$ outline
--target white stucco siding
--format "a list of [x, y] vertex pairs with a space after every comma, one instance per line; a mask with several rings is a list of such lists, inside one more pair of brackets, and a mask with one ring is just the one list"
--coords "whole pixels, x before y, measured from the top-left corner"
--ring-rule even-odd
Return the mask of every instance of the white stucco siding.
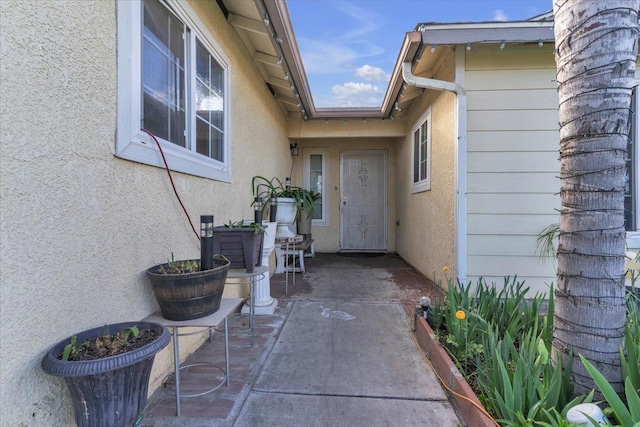
[[[0, 88], [1, 139], [0, 150], [0, 337], [0, 425], [59, 426], [74, 425], [70, 402], [63, 380], [44, 374], [39, 363], [49, 346], [73, 333], [109, 323], [142, 319], [158, 308], [144, 270], [169, 258], [173, 252], [178, 259], [199, 257], [199, 244], [185, 218], [164, 169], [115, 158], [117, 70], [116, 1], [52, 2], [7, 0], [0, 2], [0, 26], [2, 30], [2, 52]], [[192, 7], [231, 62], [231, 184], [178, 173], [172, 174], [178, 191], [197, 229], [200, 214], [215, 214], [216, 226], [233, 219], [252, 218], [250, 178], [255, 174], [284, 176], [289, 171], [289, 152], [283, 115], [215, 2], [193, 2]], [[172, 365], [169, 347], [157, 355], [150, 384], [152, 391]], [[181, 343], [182, 357], [198, 345], [200, 337]]]
[[558, 222], [559, 185], [557, 93], [555, 79], [555, 67], [551, 45], [541, 48], [535, 45], [507, 45], [503, 51], [496, 47], [475, 47], [466, 55], [465, 86], [468, 98], [467, 197], [467, 279], [475, 283], [479, 277], [502, 285], [504, 275], [517, 276], [532, 287], [532, 291], [547, 291], [547, 285], [556, 281], [553, 262], [541, 261], [536, 254], [537, 234], [549, 225]]

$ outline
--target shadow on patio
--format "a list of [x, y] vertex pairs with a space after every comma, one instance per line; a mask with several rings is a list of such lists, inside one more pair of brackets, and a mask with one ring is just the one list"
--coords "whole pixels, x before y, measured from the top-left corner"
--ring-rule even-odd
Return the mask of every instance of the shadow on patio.
[[[432, 371], [412, 341], [410, 330], [413, 308], [421, 297], [436, 292], [432, 283], [421, 276], [398, 256], [391, 254], [364, 257], [319, 253], [315, 257], [305, 259], [306, 273], [297, 275], [295, 286], [289, 274], [288, 292], [285, 296], [285, 274], [278, 274], [271, 277], [271, 294], [280, 302], [273, 316], [256, 316], [255, 344], [252, 348], [248, 316], [237, 313], [229, 315], [230, 384], [199, 397], [181, 399], [182, 417], [175, 417], [175, 398], [159, 389], [151, 396], [139, 426], [214, 426], [385, 425], [412, 425], [427, 416], [435, 418], [439, 426], [457, 426], [460, 422]], [[181, 378], [183, 393], [197, 393], [220, 381], [220, 373], [215, 369], [200, 366], [189, 368]], [[224, 367], [224, 339], [217, 332], [212, 343], [207, 342], [184, 363], [207, 361]]]

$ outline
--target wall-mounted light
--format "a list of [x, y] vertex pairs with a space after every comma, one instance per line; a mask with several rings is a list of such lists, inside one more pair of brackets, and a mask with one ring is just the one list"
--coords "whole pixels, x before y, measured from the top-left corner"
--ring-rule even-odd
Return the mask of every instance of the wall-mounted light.
[[500, 45], [500, 50], [503, 50], [505, 48], [506, 44], [505, 45], [505, 40], [502, 40], [502, 41]]
[[469, 51], [471, 50], [471, 44], [470, 42], [466, 44], [466, 50]]
[[542, 39], [541, 38], [538, 42], [538, 46], [541, 47], [543, 47], [544, 43]]
[[298, 156], [299, 152], [298, 144], [296, 143], [291, 143], [290, 146], [291, 155], [295, 157], [296, 156]]

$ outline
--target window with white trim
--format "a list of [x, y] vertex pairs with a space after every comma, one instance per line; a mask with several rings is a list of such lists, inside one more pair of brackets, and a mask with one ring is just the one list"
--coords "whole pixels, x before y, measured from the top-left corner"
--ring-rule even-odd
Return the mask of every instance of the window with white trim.
[[429, 108], [419, 120], [412, 130], [413, 142], [413, 156], [412, 154], [413, 170], [412, 193], [430, 190], [430, 172], [431, 150], [431, 108]]
[[639, 118], [637, 112], [638, 100], [638, 96], [637, 86], [633, 88], [630, 112], [630, 132], [628, 141], [626, 162], [627, 166], [625, 180], [625, 229], [628, 231], [638, 231], [638, 213], [639, 209], [638, 190], [638, 172], [637, 167], [640, 154], [639, 155], [637, 146], [638, 142], [638, 128]]
[[306, 189], [319, 193], [321, 195], [320, 199], [314, 202], [314, 209], [312, 219], [312, 224], [317, 225], [328, 225], [328, 221], [325, 202], [326, 198], [325, 184], [326, 170], [325, 160], [326, 160], [326, 149], [304, 149], [303, 154], [303, 169], [304, 177], [303, 182]]
[[158, 139], [170, 168], [185, 173], [228, 182], [230, 177], [228, 93], [229, 81], [229, 62], [189, 6], [174, 0], [128, 0], [118, 2], [118, 134], [115, 151], [118, 157], [156, 166], [165, 167], [157, 146], [144, 130], [149, 131]]

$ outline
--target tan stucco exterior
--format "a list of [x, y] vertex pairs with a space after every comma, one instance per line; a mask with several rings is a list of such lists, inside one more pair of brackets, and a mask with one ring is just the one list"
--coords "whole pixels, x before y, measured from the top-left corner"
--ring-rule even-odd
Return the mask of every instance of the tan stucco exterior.
[[[401, 139], [397, 151], [397, 166], [398, 174], [396, 191], [397, 215], [399, 224], [396, 228], [397, 241], [396, 252], [422, 273], [437, 282], [443, 280], [443, 267], [448, 267], [452, 272], [456, 271], [454, 247], [455, 237], [455, 210], [454, 173], [455, 147], [454, 94], [447, 92], [440, 92], [427, 89], [408, 114], [406, 132], [406, 136]], [[413, 137], [411, 131], [423, 114], [431, 106], [431, 190], [412, 194], [411, 187], [413, 175], [412, 166]], [[443, 65], [434, 78], [447, 81], [454, 81], [454, 55], [449, 55], [447, 60]]]
[[[2, 37], [1, 129], [0, 168], [2, 206], [1, 227], [2, 238], [0, 323], [1, 335], [1, 425], [58, 426], [73, 424], [69, 398], [62, 380], [46, 375], [40, 368], [40, 360], [50, 345], [76, 332], [110, 323], [142, 319], [158, 308], [143, 271], [175, 254], [177, 259], [199, 258], [199, 245], [174, 195], [165, 170], [115, 158], [117, 70], [116, 33], [116, 1], [66, 2], [0, 1]], [[215, 214], [216, 226], [233, 219], [252, 218], [250, 179], [254, 174], [285, 176], [290, 160], [284, 116], [215, 2], [192, 2], [192, 6], [231, 62], [231, 184], [174, 173], [175, 185], [197, 229], [200, 214]], [[172, 364], [169, 347], [157, 355], [150, 386], [153, 390]], [[183, 356], [199, 344], [196, 339], [183, 346]]]

